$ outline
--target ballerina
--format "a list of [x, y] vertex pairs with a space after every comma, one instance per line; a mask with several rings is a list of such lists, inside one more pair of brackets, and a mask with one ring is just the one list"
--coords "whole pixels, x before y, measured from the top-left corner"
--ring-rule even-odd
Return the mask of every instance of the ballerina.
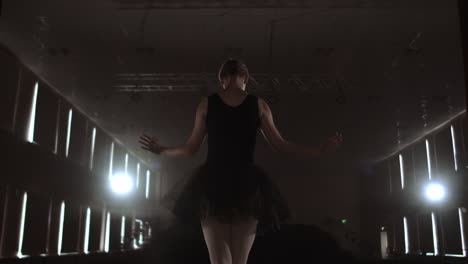
[[197, 107], [194, 127], [191, 135], [185, 144], [179, 147], [167, 147], [162, 145], [159, 139], [145, 135], [139, 137], [142, 148], [158, 155], [175, 156], [194, 156], [208, 135], [208, 151], [206, 162], [198, 167], [190, 177], [186, 177], [184, 183], [169, 192], [175, 204], [171, 209], [181, 221], [200, 224], [212, 264], [246, 264], [252, 246], [256, 236], [279, 230], [281, 224], [287, 221], [291, 215], [290, 210], [276, 185], [270, 178], [265, 171], [254, 163], [253, 155], [256, 141], [257, 129], [260, 129], [267, 142], [277, 151], [305, 158], [315, 158], [335, 152], [342, 142], [342, 137], [339, 133], [329, 138], [318, 147], [307, 147], [298, 145], [284, 139], [274, 124], [272, 113], [267, 103], [261, 98], [246, 92], [246, 85], [249, 79], [249, 73], [246, 65], [238, 60], [229, 59], [221, 66], [218, 75], [222, 90], [203, 98]]

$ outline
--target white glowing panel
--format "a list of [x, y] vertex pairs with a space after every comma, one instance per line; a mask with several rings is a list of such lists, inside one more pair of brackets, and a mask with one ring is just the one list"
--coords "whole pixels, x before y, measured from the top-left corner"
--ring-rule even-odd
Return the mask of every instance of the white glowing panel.
[[140, 170], [140, 163], [137, 163], [137, 167], [136, 180], [136, 187], [138, 190], [139, 186]]
[[437, 228], [437, 224], [435, 214], [434, 212], [431, 212], [432, 225], [433, 235], [434, 251], [434, 255], [439, 255], [438, 242]]
[[29, 117], [28, 131], [27, 136], [27, 141], [32, 143], [34, 140], [34, 133], [35, 123], [36, 111], [37, 99], [39, 83], [38, 85], [37, 81], [34, 87], [33, 95]]
[[27, 195], [26, 191], [23, 195], [22, 207], [21, 212], [20, 224], [19, 237], [18, 251], [17, 255], [18, 257], [22, 257], [22, 248], [24, 236], [24, 229], [26, 213], [27, 205]]
[[451, 129], [451, 133], [452, 143], [453, 151], [454, 165], [455, 171], [458, 171], [457, 156], [456, 146], [455, 137], [454, 128], [452, 124]]
[[461, 254], [444, 254], [444, 256], [453, 257], [457, 257], [462, 258], [460, 257], [465, 257], [465, 255]]
[[131, 178], [127, 174], [123, 173], [121, 174], [117, 174], [111, 177], [111, 187], [114, 192], [118, 194], [126, 194], [130, 192], [132, 190], [133, 186], [133, 182]]
[[84, 241], [83, 250], [85, 254], [89, 253], [89, 239], [90, 223], [91, 211], [89, 207], [88, 207], [86, 211], [86, 219], [85, 228]]
[[109, 180], [112, 176], [113, 170], [113, 160], [114, 148], [114, 144], [112, 141], [111, 145], [110, 154], [109, 171]]
[[65, 207], [65, 203], [63, 200], [61, 204], [60, 216], [59, 229], [58, 246], [58, 251], [57, 251], [60, 256], [61, 253], [62, 246], [63, 232], [64, 221]]
[[101, 215], [101, 221], [100, 238], [99, 251], [102, 252], [106, 251], [105, 250], [105, 244], [106, 230], [107, 216], [107, 212], [104, 205], [104, 208], [102, 208]]
[[135, 222], [139, 224], [139, 238], [138, 243], [139, 245], [143, 244], [143, 232], [142, 234], [143, 226], [143, 222], [139, 219], [135, 219]]
[[69, 152], [69, 148], [71, 133], [72, 117], [72, 109], [69, 110], [68, 123], [67, 132], [66, 145], [66, 149], [65, 156], [68, 157]]
[[125, 157], [125, 172], [127, 175], [128, 171], [128, 160], [129, 156], [128, 158], [128, 152]]
[[147, 170], [146, 179], [146, 189], [145, 196], [147, 200], [149, 198], [150, 184], [150, 172], [151, 171]]
[[464, 232], [464, 226], [463, 221], [464, 223], [464, 217], [462, 208], [458, 208], [459, 218], [460, 225], [461, 235], [462, 248], [463, 256], [466, 256], [467, 255], [466, 244]]
[[386, 231], [382, 231], [384, 232], [380, 232], [380, 236], [381, 250], [381, 255], [382, 259], [384, 259], [388, 257], [388, 236]]
[[109, 246], [110, 230], [110, 218], [111, 216], [109, 212], [107, 214], [106, 223], [105, 240], [105, 246], [104, 250], [105, 252], [109, 252]]
[[94, 153], [95, 145], [96, 132], [96, 128], [94, 126], [92, 134], [91, 148], [90, 153], [90, 159], [89, 163], [90, 165], [89, 169], [92, 170], [93, 168]]
[[430, 183], [426, 188], [425, 194], [426, 194], [427, 199], [431, 200], [432, 201], [440, 201], [444, 199], [445, 197], [445, 187], [440, 184], [434, 183]]
[[425, 140], [426, 146], [427, 163], [428, 165], [428, 174], [430, 180], [432, 178], [431, 163], [430, 154], [429, 141], [427, 139]]
[[124, 243], [125, 235], [125, 216], [122, 216], [121, 231], [121, 238], [120, 242], [123, 246]]
[[403, 162], [403, 158], [401, 154], [399, 156], [400, 169], [401, 181], [401, 188], [404, 189], [404, 173]]
[[404, 231], [405, 247], [405, 253], [408, 254], [409, 252], [409, 238], [408, 229], [407, 218], [405, 217], [403, 217]]

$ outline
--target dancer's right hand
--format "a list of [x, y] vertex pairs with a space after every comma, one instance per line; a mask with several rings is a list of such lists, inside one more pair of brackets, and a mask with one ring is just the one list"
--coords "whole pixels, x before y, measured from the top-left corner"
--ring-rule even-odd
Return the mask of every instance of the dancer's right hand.
[[160, 145], [160, 143], [158, 139], [143, 134], [143, 136], [140, 136], [140, 140], [138, 141], [142, 144], [141, 148], [147, 150], [156, 154], [161, 154], [161, 153], [164, 149], [164, 147]]

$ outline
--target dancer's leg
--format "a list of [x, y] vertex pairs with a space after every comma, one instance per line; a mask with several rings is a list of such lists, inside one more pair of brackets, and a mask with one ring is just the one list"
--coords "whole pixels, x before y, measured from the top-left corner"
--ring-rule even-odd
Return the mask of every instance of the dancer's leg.
[[247, 262], [250, 251], [255, 239], [256, 231], [258, 220], [251, 217], [235, 223], [231, 225], [231, 241], [230, 248], [232, 256], [232, 264], [247, 264]]
[[209, 253], [210, 259], [211, 264], [232, 264], [232, 258], [229, 246], [230, 236], [230, 231], [231, 225], [219, 223], [214, 217], [209, 216], [201, 221], [202, 230]]

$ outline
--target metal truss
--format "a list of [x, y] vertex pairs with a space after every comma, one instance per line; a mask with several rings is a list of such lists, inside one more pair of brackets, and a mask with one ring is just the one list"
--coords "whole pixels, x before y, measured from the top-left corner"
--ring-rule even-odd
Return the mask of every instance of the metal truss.
[[[113, 87], [120, 92], [203, 92], [218, 85], [217, 73], [124, 73], [115, 75], [113, 83]], [[336, 91], [342, 89], [342, 85], [338, 80], [309, 74], [290, 74], [274, 76], [264, 73], [257, 73], [250, 76], [249, 88], [258, 92], [289, 91], [304, 92]]]
[[301, 0], [268, 0], [264, 1], [256, 0], [226, 0], [222, 1], [218, 0], [209, 1], [193, 0], [154, 1], [143, 0], [111, 0], [116, 9], [125, 10], [137, 10], [160, 9], [187, 9], [228, 8], [232, 9], [253, 8], [279, 8], [283, 9], [288, 8], [304, 9], [309, 8], [406, 8], [411, 7], [418, 8], [423, 4], [433, 7], [443, 7], [449, 5], [442, 3], [448, 1], [436, 1], [418, 0], [410, 1], [404, 0], [382, 1], [358, 0], [336, 0], [332, 1], [326, 0], [315, 0], [311, 1]]

